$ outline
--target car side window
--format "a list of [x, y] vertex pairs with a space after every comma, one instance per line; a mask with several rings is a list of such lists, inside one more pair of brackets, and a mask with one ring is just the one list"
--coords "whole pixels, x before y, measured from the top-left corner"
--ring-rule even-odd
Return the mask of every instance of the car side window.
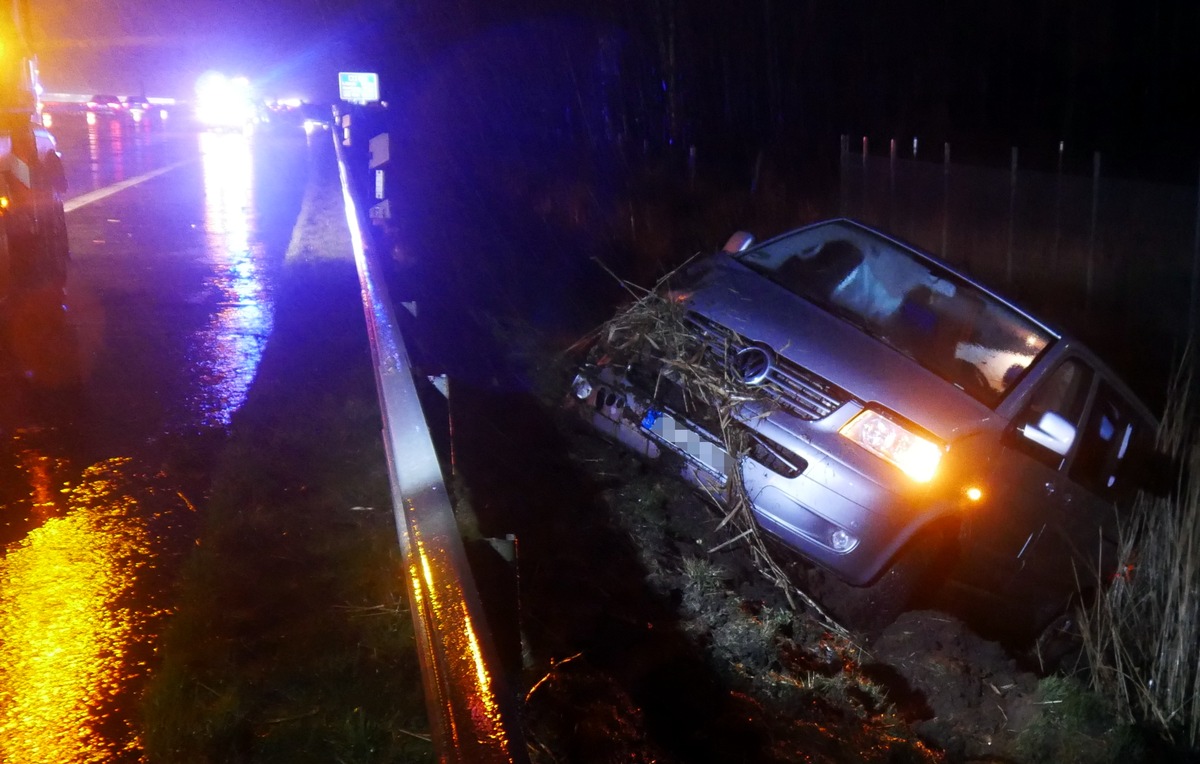
[[1090, 366], [1079, 359], [1071, 358], [1060, 364], [1037, 388], [1023, 411], [1016, 419], [1017, 432], [1011, 443], [1020, 450], [1054, 469], [1058, 469], [1062, 466], [1066, 452], [1074, 443], [1069, 443], [1059, 452], [1047, 447], [1028, 435], [1025, 429], [1038, 427], [1046, 414], [1055, 414], [1077, 431], [1083, 414], [1094, 373]]
[[1128, 498], [1137, 488], [1134, 476], [1152, 437], [1148, 426], [1136, 416], [1130, 403], [1106, 382], [1102, 381], [1084, 427], [1079, 434], [1079, 447], [1069, 472], [1072, 480], [1101, 497], [1117, 501]]

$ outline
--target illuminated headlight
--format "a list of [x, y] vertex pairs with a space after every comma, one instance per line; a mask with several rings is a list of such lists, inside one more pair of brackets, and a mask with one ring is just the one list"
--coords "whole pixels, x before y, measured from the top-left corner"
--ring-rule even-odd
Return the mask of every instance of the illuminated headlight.
[[592, 386], [584, 377], [577, 375], [572, 384], [572, 389], [574, 394], [578, 399], [583, 400], [587, 399], [590, 395], [592, 391]]
[[867, 408], [840, 429], [841, 434], [862, 447], [899, 468], [917, 482], [928, 482], [935, 475], [941, 454], [937, 444], [912, 432], [874, 411]]

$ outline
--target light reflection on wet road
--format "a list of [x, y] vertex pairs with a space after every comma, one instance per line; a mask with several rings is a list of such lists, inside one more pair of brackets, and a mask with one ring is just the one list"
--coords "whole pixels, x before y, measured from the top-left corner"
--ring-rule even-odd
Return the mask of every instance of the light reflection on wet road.
[[134, 587], [146, 577], [145, 568], [154, 564], [155, 548], [137, 491], [128, 486], [128, 458], [115, 458], [88, 468], [62, 502], [61, 514], [50, 517], [7, 550], [0, 572], [0, 758], [7, 762], [107, 762], [129, 755], [137, 749], [137, 735], [129, 719], [119, 713], [124, 689], [146, 672], [144, 644], [154, 638], [152, 626], [160, 614], [151, 607], [139, 606]]
[[192, 408], [204, 425], [228, 424], [230, 415], [242, 404], [252, 381], [272, 326], [272, 299], [264, 265], [264, 244], [252, 239], [255, 211], [253, 207], [253, 165], [249, 140], [243, 135], [203, 133], [199, 137], [205, 196], [205, 228], [213, 266], [210, 283], [220, 294], [218, 308], [205, 328], [195, 336], [189, 354], [191, 377], [201, 382], [192, 400]]
[[[68, 215], [73, 260], [64, 311], [53, 296], [29, 295], [14, 305], [0, 342], [0, 654], [0, 762], [97, 762], [141, 760], [139, 734], [130, 712], [153, 655], [155, 638], [170, 605], [163, 598], [172, 561], [191, 541], [190, 504], [161, 465], [161, 437], [228, 425], [252, 382], [273, 322], [271, 271], [282, 260], [303, 190], [307, 150], [303, 137], [215, 135], [110, 121], [86, 126], [82, 119], [55, 123], [77, 208]], [[179, 166], [105, 197], [82, 195], [171, 166]]]

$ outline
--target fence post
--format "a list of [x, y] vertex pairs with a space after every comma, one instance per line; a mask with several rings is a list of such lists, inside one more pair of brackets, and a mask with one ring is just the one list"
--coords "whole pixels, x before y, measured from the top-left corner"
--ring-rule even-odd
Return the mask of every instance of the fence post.
[[840, 134], [840, 154], [839, 169], [840, 173], [839, 214], [842, 217], [847, 217], [848, 213], [847, 209], [848, 203], [848, 171], [849, 139], [847, 134]]
[[1093, 163], [1091, 224], [1090, 229], [1086, 271], [1085, 311], [1090, 309], [1093, 289], [1096, 231], [1098, 220], [1098, 208], [1101, 155], [1100, 151], [1095, 151]]
[[1198, 310], [1197, 302], [1200, 297], [1200, 174], [1198, 174], [1196, 220], [1193, 247], [1193, 253], [1191, 288], [1189, 310], [1189, 322], [1187, 344], [1190, 345], [1198, 329]]
[[1055, 184], [1054, 219], [1054, 235], [1051, 254], [1050, 271], [1051, 281], [1057, 276], [1058, 251], [1060, 242], [1061, 193], [1063, 160], [1065, 142], [1060, 140], [1058, 147], [1057, 165]]
[[888, 224], [889, 230], [895, 230], [896, 226], [896, 214], [895, 210], [896, 202], [895, 194], [896, 182], [896, 165], [897, 151], [896, 140], [892, 138], [889, 145], [889, 187], [888, 210]]
[[1015, 204], [1017, 189], [1018, 165], [1018, 148], [1013, 146], [1011, 152], [1010, 196], [1008, 230], [1008, 242], [1005, 271], [1007, 284], [1011, 284], [1013, 280], [1013, 267], [1015, 228], [1015, 219], [1016, 213]]
[[940, 253], [943, 258], [947, 258], [948, 242], [949, 204], [950, 153], [950, 146], [949, 142], [944, 142], [943, 194], [943, 209], [941, 251]]
[[862, 140], [861, 165], [862, 191], [861, 202], [858, 217], [869, 223], [874, 223], [875, 221], [869, 219], [868, 211], [869, 207], [868, 155], [868, 137], [863, 135]]

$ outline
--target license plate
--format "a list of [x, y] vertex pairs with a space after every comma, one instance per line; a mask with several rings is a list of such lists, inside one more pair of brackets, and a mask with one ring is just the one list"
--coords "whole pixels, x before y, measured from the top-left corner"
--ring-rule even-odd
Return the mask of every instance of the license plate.
[[724, 479], [733, 471], [734, 461], [722, 447], [678, 422], [674, 417], [667, 413], [651, 409], [647, 413], [641, 423], [644, 428], [655, 435], [657, 439], [692, 462], [720, 478]]

